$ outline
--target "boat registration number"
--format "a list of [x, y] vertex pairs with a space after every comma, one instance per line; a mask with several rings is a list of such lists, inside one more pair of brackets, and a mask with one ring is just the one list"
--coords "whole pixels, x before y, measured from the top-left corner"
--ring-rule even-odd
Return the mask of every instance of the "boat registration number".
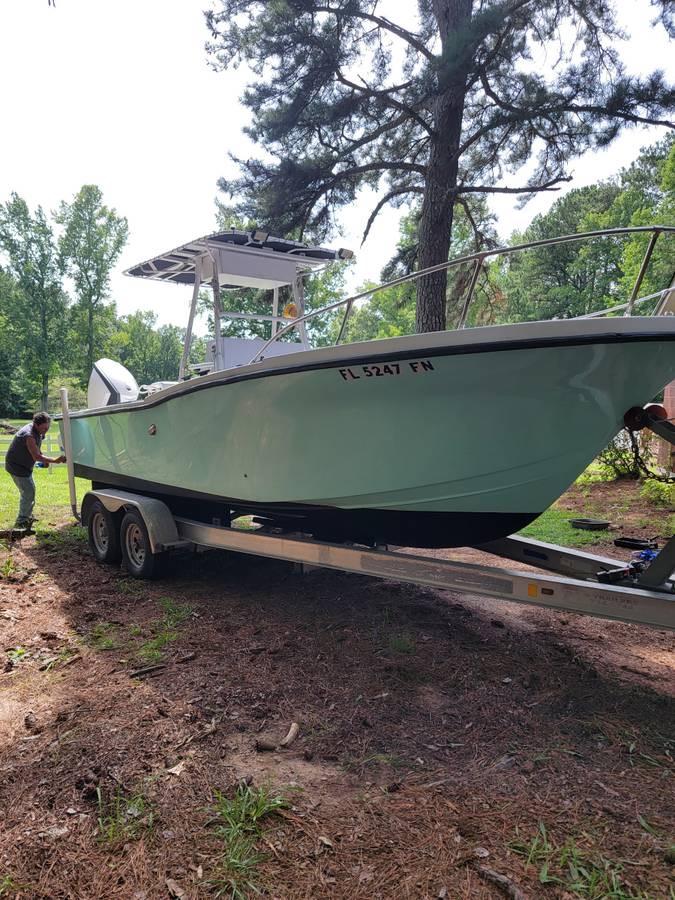
[[426, 359], [408, 360], [402, 362], [392, 362], [340, 368], [339, 373], [344, 381], [351, 381], [363, 378], [397, 376], [408, 373], [417, 374], [423, 374], [427, 372], [434, 371], [434, 367], [430, 360]]

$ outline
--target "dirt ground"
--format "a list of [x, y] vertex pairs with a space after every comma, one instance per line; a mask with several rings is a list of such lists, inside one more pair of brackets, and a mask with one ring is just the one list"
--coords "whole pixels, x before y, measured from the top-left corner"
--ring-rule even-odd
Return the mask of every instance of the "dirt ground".
[[[265, 820], [256, 879], [267, 897], [306, 898], [672, 898], [674, 878], [675, 635], [668, 632], [321, 570], [302, 575], [286, 564], [213, 552], [180, 557], [163, 580], [144, 584], [91, 560], [81, 530], [55, 522], [55, 531], [0, 552], [0, 632], [4, 654], [0, 683], [0, 898], [206, 898], [218, 892], [212, 876], [222, 865], [224, 846], [214, 829], [214, 792], [232, 795], [241, 778], [288, 798], [289, 807]], [[627, 533], [645, 536], [649, 514], [633, 486], [597, 486], [591, 500]], [[120, 798], [143, 797], [139, 829], [114, 842], [104, 840], [104, 813]], [[573, 490], [563, 499], [566, 508], [588, 515], [588, 491]], [[287, 749], [257, 750], [257, 741], [278, 744], [295, 721], [300, 735]], [[609, 534], [596, 552], [617, 555]]]

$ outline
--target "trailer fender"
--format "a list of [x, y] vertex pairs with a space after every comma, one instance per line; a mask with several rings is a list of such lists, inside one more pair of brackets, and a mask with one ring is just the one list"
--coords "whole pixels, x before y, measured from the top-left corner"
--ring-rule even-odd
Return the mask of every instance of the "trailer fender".
[[108, 511], [115, 513], [136, 509], [142, 517], [147, 529], [152, 552], [159, 553], [171, 548], [187, 546], [188, 542], [180, 540], [173, 515], [165, 503], [159, 500], [119, 490], [100, 489], [87, 492], [82, 503], [82, 521], [86, 526], [93, 502], [98, 499]]

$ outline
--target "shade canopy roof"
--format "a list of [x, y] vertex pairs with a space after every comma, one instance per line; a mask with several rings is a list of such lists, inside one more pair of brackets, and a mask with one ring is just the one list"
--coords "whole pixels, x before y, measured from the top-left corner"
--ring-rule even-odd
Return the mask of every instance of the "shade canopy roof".
[[194, 286], [200, 268], [199, 282], [212, 282], [216, 264], [221, 288], [249, 287], [270, 289], [290, 284], [302, 273], [316, 269], [331, 261], [352, 258], [351, 251], [322, 248], [269, 235], [261, 230], [247, 232], [232, 230], [202, 237], [127, 269], [125, 275]]

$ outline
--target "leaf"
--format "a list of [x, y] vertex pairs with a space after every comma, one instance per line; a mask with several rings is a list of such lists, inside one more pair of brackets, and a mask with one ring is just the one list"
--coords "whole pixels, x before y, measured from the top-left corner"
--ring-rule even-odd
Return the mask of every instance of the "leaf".
[[639, 823], [644, 830], [649, 833], [655, 837], [658, 837], [658, 835], [654, 828], [653, 828], [641, 814], [638, 814], [637, 819]]
[[187, 894], [173, 879], [167, 878], [165, 882], [170, 895], [170, 896], [176, 900], [187, 900]]
[[173, 767], [166, 769], [167, 773], [173, 775], [180, 776], [185, 766], [185, 761], [181, 761]]

